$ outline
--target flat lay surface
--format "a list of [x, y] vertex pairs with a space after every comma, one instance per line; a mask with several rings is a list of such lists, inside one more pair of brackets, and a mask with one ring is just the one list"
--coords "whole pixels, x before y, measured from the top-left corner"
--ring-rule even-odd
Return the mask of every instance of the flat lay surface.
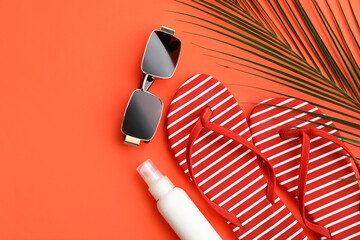
[[[0, 0], [0, 240], [35, 239], [135, 239], [156, 239], [160, 240], [177, 239], [176, 235], [156, 209], [156, 203], [135, 168], [150, 158], [163, 174], [169, 177], [174, 185], [184, 189], [224, 240], [236, 239], [228, 224], [206, 203], [180, 167], [171, 150], [166, 129], [166, 120], [171, 100], [183, 82], [197, 73], [209, 74], [221, 81], [232, 94], [247, 118], [257, 103], [269, 98], [281, 97], [278, 94], [249, 87], [247, 85], [272, 89], [304, 98], [308, 96], [253, 75], [219, 66], [217, 59], [206, 56], [207, 52], [198, 45], [217, 48], [219, 43], [206, 39], [195, 37], [187, 32], [200, 32], [198, 27], [179, 21], [182, 17], [170, 11], [179, 11], [184, 7], [175, 1], [160, 0], [146, 1], [92, 1], [78, 0], [48, 1], [44, 0], [24, 1]], [[141, 61], [148, 38], [154, 29], [160, 29], [161, 24], [176, 30], [175, 34], [182, 42], [182, 50], [178, 66], [172, 78], [157, 80], [149, 91], [163, 100], [163, 112], [157, 132], [149, 144], [141, 143], [139, 147], [124, 145], [121, 125], [125, 109], [132, 92], [140, 86], [142, 80]], [[284, 195], [284, 200], [289, 206], [296, 218], [300, 216], [295, 204]], [[356, 157], [360, 157], [360, 148], [347, 144]], [[309, 238], [315, 239], [310, 233]]]

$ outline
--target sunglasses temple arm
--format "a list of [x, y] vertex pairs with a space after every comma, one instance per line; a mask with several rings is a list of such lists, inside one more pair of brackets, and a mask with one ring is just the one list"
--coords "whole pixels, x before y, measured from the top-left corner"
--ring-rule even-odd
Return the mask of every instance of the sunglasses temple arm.
[[141, 90], [145, 91], [149, 91], [148, 90], [155, 80], [156, 79], [151, 78], [153, 77], [148, 74], [144, 74], [144, 78], [141, 86]]

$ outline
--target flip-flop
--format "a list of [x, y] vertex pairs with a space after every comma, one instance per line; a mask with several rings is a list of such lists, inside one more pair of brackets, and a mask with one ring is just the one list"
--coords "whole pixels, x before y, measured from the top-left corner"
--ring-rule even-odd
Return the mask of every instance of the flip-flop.
[[[358, 181], [338, 180], [342, 178], [353, 178], [359, 176], [358, 167], [355, 158], [341, 141], [332, 135], [340, 136], [332, 121], [326, 119], [321, 111], [315, 106], [297, 99], [283, 98], [267, 99], [254, 108], [249, 120], [250, 129], [255, 145], [265, 155], [272, 165], [280, 185], [298, 199], [300, 212], [306, 226], [324, 238], [337, 239], [360, 239], [360, 189]], [[350, 154], [353, 159], [349, 158], [346, 154]]]
[[[259, 150], [254, 147], [245, 116], [234, 98], [224, 85], [209, 75], [199, 74], [187, 80], [178, 90], [171, 103], [167, 121], [168, 137], [173, 154], [186, 174], [193, 182], [205, 200], [212, 208], [226, 219], [239, 239], [307, 239], [305, 233], [292, 214], [275, 194], [275, 177], [272, 168]], [[269, 179], [268, 184], [260, 169], [259, 164], [268, 171]]]

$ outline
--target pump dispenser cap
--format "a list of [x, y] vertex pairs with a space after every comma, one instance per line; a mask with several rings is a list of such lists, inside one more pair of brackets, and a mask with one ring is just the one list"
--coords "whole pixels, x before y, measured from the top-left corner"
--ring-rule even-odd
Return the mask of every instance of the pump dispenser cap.
[[163, 176], [150, 159], [149, 159], [142, 163], [139, 167], [138, 165], [137, 170], [138, 172], [147, 184], [149, 186], [149, 190], [156, 200], [157, 200], [162, 196], [166, 194], [174, 188], [174, 186], [169, 179], [165, 176]]
[[139, 166], [138, 165], [137, 170], [149, 187], [158, 181], [163, 176], [150, 159], [147, 160]]

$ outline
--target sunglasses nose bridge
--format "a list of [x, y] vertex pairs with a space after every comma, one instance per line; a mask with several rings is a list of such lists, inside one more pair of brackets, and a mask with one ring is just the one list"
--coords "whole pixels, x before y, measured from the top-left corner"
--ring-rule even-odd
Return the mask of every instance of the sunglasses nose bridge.
[[148, 90], [154, 82], [155, 80], [152, 76], [148, 74], [144, 74], [144, 77], [140, 88], [141, 88], [142, 91], [148, 91]]

